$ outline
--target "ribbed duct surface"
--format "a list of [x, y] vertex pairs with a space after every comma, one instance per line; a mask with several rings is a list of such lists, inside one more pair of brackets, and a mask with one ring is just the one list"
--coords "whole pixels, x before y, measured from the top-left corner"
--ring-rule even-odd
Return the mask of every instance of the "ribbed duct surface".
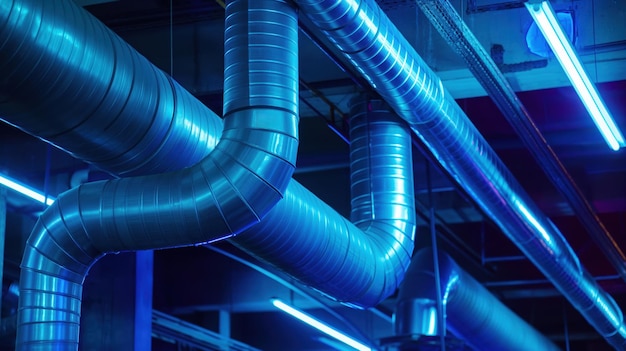
[[119, 175], [147, 174], [179, 169], [199, 162], [218, 141], [222, 126], [217, 116], [189, 93], [84, 10], [69, 1], [18, 0], [0, 2], [0, 119], [49, 142], [78, 158]]
[[[392, 220], [376, 225], [379, 229], [368, 231], [367, 235], [295, 181], [291, 180], [282, 200], [264, 219], [262, 225], [256, 225], [236, 238], [236, 244], [281, 269], [337, 300], [360, 307], [374, 306], [394, 292], [410, 259], [414, 231], [413, 200], [394, 195], [396, 199], [402, 199], [391, 212], [382, 208], [383, 200], [372, 213], [398, 213]], [[208, 154], [215, 145], [204, 140], [218, 140], [222, 125], [219, 118], [194, 99], [183, 100], [176, 110], [193, 112], [187, 102], [198, 107], [206, 125], [198, 123], [192, 124], [194, 133], [188, 134], [179, 132], [189, 127], [189, 123], [175, 123], [176, 115], [162, 114], [175, 102], [167, 99], [155, 107], [158, 100], [151, 100], [144, 107], [118, 117], [121, 123], [132, 123], [124, 120], [143, 120], [152, 116], [152, 112], [170, 118], [170, 142], [204, 149], [204, 154]], [[18, 127], [44, 125], [49, 128], [63, 123], [67, 110], [73, 106], [73, 94], [61, 94], [55, 99], [59, 113], [47, 114], [30, 114], [38, 110], [39, 100], [34, 100], [31, 108], [11, 116], [10, 120]], [[154, 169], [141, 163], [124, 163], [121, 170], [91, 157], [87, 160], [107, 171], [125, 173], [124, 165], [142, 174], [193, 165], [195, 158], [185, 157], [185, 149], [181, 149], [181, 154], [173, 153], [155, 155]], [[64, 23], [62, 15], [44, 16], [55, 21], [42, 24], [57, 32], [67, 31], [69, 36], [77, 39], [72, 42], [64, 41], [57, 49], [59, 55], [71, 49], [64, 46], [90, 47], [101, 41], [122, 41], [104, 27], [105, 35], [102, 40], [93, 41], [81, 33], [80, 25]], [[125, 44], [124, 48], [132, 53], [118, 59], [112, 80], [131, 84], [127, 81], [140, 73], [134, 70], [150, 64]], [[33, 55], [47, 55], [58, 64], [55, 69], [66, 74], [57, 75], [60, 84], [70, 84], [64, 80], [74, 79], [73, 66], [67, 66], [67, 61], [55, 59], [55, 50], [36, 44], [32, 37], [25, 37], [22, 45]], [[404, 180], [398, 189], [403, 194], [412, 194], [412, 170], [409, 153], [396, 165], [390, 165], [387, 172], [394, 172], [394, 177], [401, 176]], [[88, 28], [103, 26], [71, 2], [63, 2], [64, 12], [74, 14], [66, 19], [71, 22], [88, 23]], [[110, 140], [114, 144], [121, 135], [99, 123], [87, 121], [92, 126], [88, 135], [95, 140]], [[69, 134], [64, 148], [76, 155], [89, 151], [80, 141], [85, 137], [78, 134]], [[23, 89], [23, 95], [38, 94], [39, 87], [29, 85]], [[28, 8], [33, 0], [21, 0], [14, 3], [15, 8]], [[140, 143], [140, 136], [130, 135], [119, 143]], [[409, 141], [396, 141], [403, 152], [410, 152]], [[301, 257], [280, 250], [289, 247], [295, 252], [307, 254]], [[40, 79], [39, 75], [48, 74], [46, 70], [34, 71], [31, 78]], [[93, 84], [109, 81], [89, 76]], [[288, 228], [307, 228], [300, 233], [294, 233]], [[347, 271], [351, 274], [350, 279], [340, 279]], [[18, 80], [25, 73], [16, 71], [15, 76]], [[138, 57], [142, 63], [134, 64], [133, 57]], [[98, 115], [90, 115], [83, 118], [104, 118]], [[364, 282], [366, 286], [356, 286], [354, 282]], [[390, 233], [382, 233], [381, 229], [386, 226]], [[10, 8], [4, 8], [7, 17], [11, 13]], [[368, 215], [359, 217], [366, 224]], [[13, 31], [8, 29], [3, 34], [9, 36]], [[66, 27], [78, 31], [74, 35]], [[255, 239], [243, 241], [248, 235]], [[367, 211], [367, 205], [363, 204], [362, 210]], [[337, 258], [327, 263], [330, 256]], [[24, 20], [10, 22], [14, 25]], [[41, 134], [51, 134], [42, 129]], [[369, 173], [361, 171], [360, 177]], [[138, 157], [129, 157], [137, 162]], [[193, 118], [185, 113], [185, 118]]]
[[415, 226], [415, 217], [410, 130], [382, 101], [354, 101], [351, 109], [350, 134], [351, 141], [352, 223], [344, 218], [297, 183], [292, 181], [285, 196], [261, 223], [231, 240], [237, 246], [259, 259], [277, 267], [293, 277], [334, 299], [349, 305], [364, 308], [374, 306], [393, 293], [401, 281], [412, 255]]
[[[297, 17], [294, 5], [278, 0], [234, 1], [227, 6], [225, 54], [225, 98], [233, 103], [225, 106], [225, 125], [220, 141], [214, 150], [196, 166], [171, 173], [85, 184], [63, 194], [40, 218], [27, 242], [22, 264], [16, 350], [76, 350], [78, 346], [82, 283], [91, 265], [104, 254], [118, 251], [163, 248], [196, 244], [231, 236], [256, 223], [281, 198], [293, 172], [297, 147], [298, 78], [297, 43]], [[16, 6], [16, 12], [29, 18], [24, 6]], [[241, 89], [243, 83], [249, 88]]]
[[[439, 252], [440, 291], [446, 320], [446, 326], [457, 336], [463, 339], [475, 350], [499, 350], [516, 351], [539, 350], [543, 351], [560, 350], [557, 346], [515, 314], [472, 277], [462, 269], [445, 253]], [[414, 255], [398, 294], [394, 316], [395, 335], [438, 335], [443, 331], [436, 330], [437, 322], [437, 294], [434, 263], [432, 249], [426, 247]]]
[[611, 297], [603, 291], [581, 265], [567, 242], [559, 231], [531, 200], [457, 104], [444, 88], [441, 81], [429, 68], [373, 0], [297, 0], [301, 10], [321, 30], [362, 74], [400, 116], [406, 120], [412, 129], [454, 179], [462, 186], [481, 208], [553, 283], [558, 289], [602, 336], [617, 349], [626, 349], [626, 332], [622, 312]]

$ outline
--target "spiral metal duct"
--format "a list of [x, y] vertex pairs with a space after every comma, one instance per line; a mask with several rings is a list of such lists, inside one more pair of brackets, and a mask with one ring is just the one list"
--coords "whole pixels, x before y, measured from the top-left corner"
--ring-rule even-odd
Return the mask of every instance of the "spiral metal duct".
[[[476, 350], [500, 350], [515, 351], [538, 350], [546, 351], [559, 350], [557, 346], [515, 314], [472, 277], [461, 268], [445, 253], [439, 251], [440, 288], [447, 328]], [[437, 294], [433, 254], [432, 249], [426, 247], [414, 255], [404, 280], [400, 287], [394, 314], [394, 327], [396, 335], [440, 335], [443, 331], [437, 329]]]
[[352, 100], [350, 127], [351, 187], [352, 203], [351, 222], [344, 218], [293, 180], [285, 196], [261, 223], [231, 240], [234, 244], [257, 258], [274, 266], [333, 299], [355, 307], [364, 308], [376, 305], [394, 292], [400, 283], [409, 263], [412, 252], [415, 227], [415, 215], [410, 130], [382, 101]]
[[0, 2], [0, 89], [0, 119], [51, 143], [78, 158], [119, 175], [147, 174], [179, 169], [198, 163], [217, 143], [222, 127], [219, 118], [170, 77], [154, 66], [120, 38], [84, 10], [69, 1], [16, 0]]
[[[91, 265], [104, 254], [118, 251], [163, 248], [195, 244], [231, 236], [258, 222], [276, 202], [280, 200], [293, 172], [297, 150], [298, 76], [297, 43], [298, 35], [296, 9], [289, 3], [277, 0], [233, 1], [227, 7], [225, 53], [225, 99], [231, 103], [225, 105], [225, 124], [221, 139], [213, 151], [196, 166], [178, 171], [156, 175], [88, 183], [64, 193], [41, 216], [27, 242], [22, 264], [16, 350], [77, 350], [78, 344], [82, 283]], [[11, 14], [20, 17], [29, 13], [22, 3]], [[41, 27], [46, 28], [45, 22], [40, 22]]]
[[462, 186], [481, 208], [542, 272], [602, 336], [618, 350], [626, 349], [626, 328], [622, 312], [610, 295], [601, 289], [581, 265], [577, 257], [559, 231], [532, 201], [454, 100], [443, 87], [441, 80], [433, 73], [380, 8], [374, 0], [297, 0], [300, 9], [334, 44], [362, 74], [400, 116], [405, 119], [416, 134], [431, 151], [447, 172]]

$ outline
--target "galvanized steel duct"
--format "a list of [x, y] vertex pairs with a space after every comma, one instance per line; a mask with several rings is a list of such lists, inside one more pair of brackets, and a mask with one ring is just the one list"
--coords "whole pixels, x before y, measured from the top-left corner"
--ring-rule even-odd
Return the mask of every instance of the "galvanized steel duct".
[[[367, 235], [292, 179], [279, 205], [264, 218], [262, 226], [256, 225], [235, 239], [235, 243], [280, 268], [287, 271], [335, 299], [360, 307], [374, 306], [395, 291], [409, 262], [414, 232], [413, 201], [405, 197], [391, 212], [382, 208], [384, 201], [372, 206], [381, 222], [375, 226], [378, 230], [370, 230]], [[119, 39], [104, 37], [94, 41], [79, 33], [73, 34], [67, 27], [80, 32], [80, 26], [73, 22], [88, 23], [88, 28], [104, 26], [70, 2], [57, 1], [68, 9], [63, 11], [74, 15], [66, 19], [73, 23], [65, 24], [63, 16], [46, 15], [44, 19], [57, 19], [55, 22], [42, 22], [52, 31], [66, 34], [76, 40], [62, 42], [58, 48], [59, 54], [68, 51], [63, 45], [68, 45], [89, 48], [101, 41], [119, 41], [130, 55], [117, 57], [116, 69], [111, 79], [98, 79], [92, 76], [79, 76], [75, 79], [88, 77], [92, 84], [105, 84], [110, 80], [131, 84], [126, 81], [139, 74], [136, 69], [150, 64]], [[203, 148], [207, 154], [215, 145], [204, 140], [216, 140], [221, 129], [221, 122], [218, 117], [191, 98], [176, 105], [175, 111], [189, 111], [191, 107], [198, 106], [199, 112], [208, 125], [171, 122], [169, 142]], [[18, 111], [10, 120], [20, 127], [26, 125], [50, 127], [62, 123], [67, 110], [72, 108], [73, 94], [60, 94], [54, 101], [58, 112], [51, 115], [43, 113], [33, 115], [39, 100], [34, 100], [32, 106], [22, 103], [19, 108], [32, 108]], [[125, 162], [118, 168], [92, 158], [87, 160], [112, 173], [125, 172], [125, 166], [140, 174], [192, 165], [195, 159], [172, 153], [163, 153], [155, 156], [152, 168], [140, 163]], [[19, 44], [30, 48], [27, 52], [33, 55], [46, 55], [46, 60], [56, 62], [49, 71], [35, 70], [31, 78], [40, 79], [39, 74], [58, 76], [60, 85], [67, 85], [66, 79], [73, 79], [72, 67], [63, 64], [74, 62], [54, 59], [55, 52], [42, 45], [34, 45], [33, 37], [19, 38]], [[87, 130], [88, 135], [73, 134], [66, 136], [69, 142], [65, 148], [76, 155], [84, 148], [80, 141], [86, 137], [96, 140], [110, 140], [115, 143], [120, 134], [102, 124], [88, 121], [92, 129]], [[159, 116], [175, 102], [169, 98], [178, 94], [166, 94], [162, 103], [155, 107], [156, 99], [145, 102], [145, 106], [117, 117], [122, 124], [125, 119], [141, 120], [152, 117], [152, 110]], [[404, 155], [402, 159], [403, 169], [395, 168], [394, 177], [405, 177], [405, 182], [397, 189], [404, 194], [412, 194], [412, 167], [407, 163], [411, 156]], [[297, 252], [308, 251], [307, 255], [300, 257], [284, 252], [274, 253], [282, 247], [295, 247]], [[37, 86], [27, 85], [19, 95], [37, 94]], [[28, 8], [33, 0], [16, 0], [14, 7]], [[329, 278], [340, 276], [349, 271], [350, 279], [333, 281]], [[129, 135], [129, 139], [120, 142], [139, 143], [137, 135]], [[300, 233], [291, 233], [286, 229], [302, 227], [308, 229]], [[393, 212], [398, 215], [383, 221], [380, 215]], [[195, 133], [182, 133], [191, 124]], [[80, 118], [105, 118], [100, 115], [87, 115]], [[327, 261], [330, 254], [339, 255], [336, 260]], [[111, 31], [101, 28], [107, 36], [116, 36]], [[256, 237], [246, 242], [242, 239], [248, 236]], [[389, 195], [386, 200], [403, 198]], [[19, 78], [24, 72], [17, 72], [12, 74]], [[9, 28], [4, 34], [10, 37], [12, 32]], [[365, 226], [367, 217], [359, 216]], [[297, 263], [304, 257], [306, 265]], [[167, 115], [170, 119], [183, 114]], [[411, 150], [402, 145], [403, 153]], [[333, 247], [332, 253], [324, 251], [329, 247]], [[380, 231], [386, 226], [390, 233]], [[115, 72], [125, 74], [121, 77], [116, 76]], [[7, 65], [7, 72], [11, 72], [11, 66]], [[139, 161], [135, 156], [128, 160]], [[194, 116], [183, 115], [188, 119]], [[106, 91], [106, 87], [97, 88]], [[364, 176], [368, 172], [359, 172]], [[380, 107], [380, 102], [373, 105]]]
[[147, 174], [179, 169], [198, 163], [217, 144], [222, 128], [220, 119], [170, 77], [151, 64], [131, 47], [83, 9], [68, 1], [15, 0], [11, 1], [0, 1], [0, 85], [0, 119], [69, 152], [76, 157], [118, 175]]
[[408, 266], [413, 249], [415, 226], [415, 215], [410, 130], [383, 102], [360, 100], [352, 101], [350, 127], [351, 186], [352, 204], [351, 223], [296, 182], [291, 181], [284, 199], [258, 224], [230, 241], [257, 258], [274, 266], [333, 299], [354, 307], [365, 308], [374, 306], [393, 293], [399, 285]]
[[[280, 200], [293, 172], [297, 150], [298, 76], [297, 43], [298, 35], [296, 11], [292, 4], [278, 0], [234, 1], [227, 5], [225, 53], [225, 101], [225, 124], [221, 139], [213, 151], [196, 166], [178, 171], [156, 175], [88, 183], [64, 193], [41, 216], [27, 242], [22, 264], [16, 350], [76, 350], [78, 346], [79, 324], [83, 280], [91, 265], [104, 254], [117, 251], [162, 248], [196, 244], [231, 236], [258, 222], [276, 202]], [[13, 13], [25, 20], [30, 12], [21, 3]], [[46, 22], [40, 22], [41, 32], [46, 32]]]
[[609, 294], [602, 290], [581, 265], [577, 257], [559, 231], [531, 200], [443, 86], [441, 80], [432, 72], [384, 13], [374, 0], [297, 0], [300, 9], [334, 44], [362, 74], [400, 116], [405, 119], [416, 134], [431, 151], [440, 163], [477, 203], [481, 208], [544, 274], [602, 336], [617, 349], [626, 349], [626, 328], [621, 311]]
[[[441, 300], [443, 305], [447, 328], [476, 350], [499, 350], [516, 351], [539, 350], [543, 351], [560, 350], [557, 346], [509, 309], [478, 282], [461, 268], [445, 252], [438, 252], [439, 264]], [[395, 335], [399, 336], [415, 334], [420, 335], [439, 335], [443, 332], [437, 329], [437, 294], [433, 254], [432, 248], [424, 248], [414, 255], [398, 294], [394, 315], [394, 327]]]

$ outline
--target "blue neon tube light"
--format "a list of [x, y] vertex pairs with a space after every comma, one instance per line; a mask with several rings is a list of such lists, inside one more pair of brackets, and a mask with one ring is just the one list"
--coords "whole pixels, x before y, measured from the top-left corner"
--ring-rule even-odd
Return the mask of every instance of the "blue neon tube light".
[[10, 178], [4, 175], [0, 175], [0, 184], [6, 187], [30, 198], [43, 204], [50, 205], [56, 200], [53, 197], [47, 196], [40, 192], [16, 180]]
[[278, 299], [272, 299], [271, 301], [274, 306], [283, 311], [305, 323], [332, 337], [357, 350], [362, 351], [372, 351], [372, 348], [346, 335], [301, 311], [298, 310]]
[[590, 80], [572, 46], [560, 25], [551, 6], [549, 1], [544, 0], [542, 1], [530, 1], [525, 3], [527, 8], [565, 72], [573, 86], [593, 120], [599, 130], [611, 149], [615, 151], [626, 145], [624, 138], [599, 95], [594, 84]]

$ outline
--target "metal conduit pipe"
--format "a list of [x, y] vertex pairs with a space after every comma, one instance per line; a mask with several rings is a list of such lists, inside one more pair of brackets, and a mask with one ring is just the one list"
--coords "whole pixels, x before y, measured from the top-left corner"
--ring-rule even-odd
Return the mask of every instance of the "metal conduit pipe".
[[351, 102], [350, 138], [350, 156], [352, 209], [350, 222], [297, 183], [292, 181], [284, 199], [256, 226], [229, 241], [258, 259], [276, 267], [305, 284], [335, 300], [357, 308], [365, 308], [374, 306], [396, 291], [410, 262], [415, 230], [415, 213], [412, 164], [411, 135], [406, 123], [402, 121], [381, 101], [369, 101], [358, 99]]
[[[440, 284], [446, 325], [449, 330], [462, 339], [475, 350], [492, 350], [525, 351], [530, 350], [553, 351], [560, 350], [557, 346], [513, 312], [452, 260], [448, 255], [440, 251], [438, 255], [439, 260]], [[435, 336], [443, 332], [437, 329], [437, 292], [432, 248], [424, 248], [414, 255], [404, 280], [400, 287], [394, 313], [394, 331], [396, 336], [413, 335], [422, 335]]]
[[11, 0], [0, 3], [0, 119], [30, 134], [45, 140], [78, 158], [120, 176], [154, 173], [180, 169], [197, 163], [217, 144], [222, 128], [220, 119], [170, 77], [157, 68], [85, 10], [70, 1]]
[[446, 41], [465, 61], [470, 69], [524, 143], [553, 184], [567, 200], [584, 227], [622, 278], [626, 281], [626, 256], [611, 234], [601, 221], [564, 166], [544, 138], [521, 101], [517, 97], [511, 86], [496, 64], [467, 26], [448, 0], [415, 0], [420, 8]]
[[[278, 0], [240, 1], [236, 0], [227, 5], [225, 52], [225, 122], [221, 139], [213, 151], [196, 166], [178, 171], [156, 175], [88, 183], [64, 193], [40, 217], [27, 242], [21, 268], [16, 349], [20, 351], [31, 350], [76, 350], [78, 345], [82, 284], [89, 269], [100, 256], [111, 252], [163, 248], [203, 243], [231, 236], [256, 223], [281, 199], [293, 172], [297, 150], [298, 76], [297, 44], [298, 36], [296, 8], [289, 2]], [[22, 6], [13, 13], [26, 14]]]
[[424, 62], [380, 8], [374, 0], [297, 0], [301, 13], [309, 17], [318, 30], [327, 35], [336, 47], [364, 76], [389, 105], [405, 120], [420, 139], [431, 151], [444, 168], [468, 193], [480, 207], [543, 273], [601, 335], [618, 350], [626, 349], [626, 329], [622, 312], [610, 295], [601, 289], [579, 262], [578, 258], [560, 232], [533, 202], [446, 90], [441, 81]]

